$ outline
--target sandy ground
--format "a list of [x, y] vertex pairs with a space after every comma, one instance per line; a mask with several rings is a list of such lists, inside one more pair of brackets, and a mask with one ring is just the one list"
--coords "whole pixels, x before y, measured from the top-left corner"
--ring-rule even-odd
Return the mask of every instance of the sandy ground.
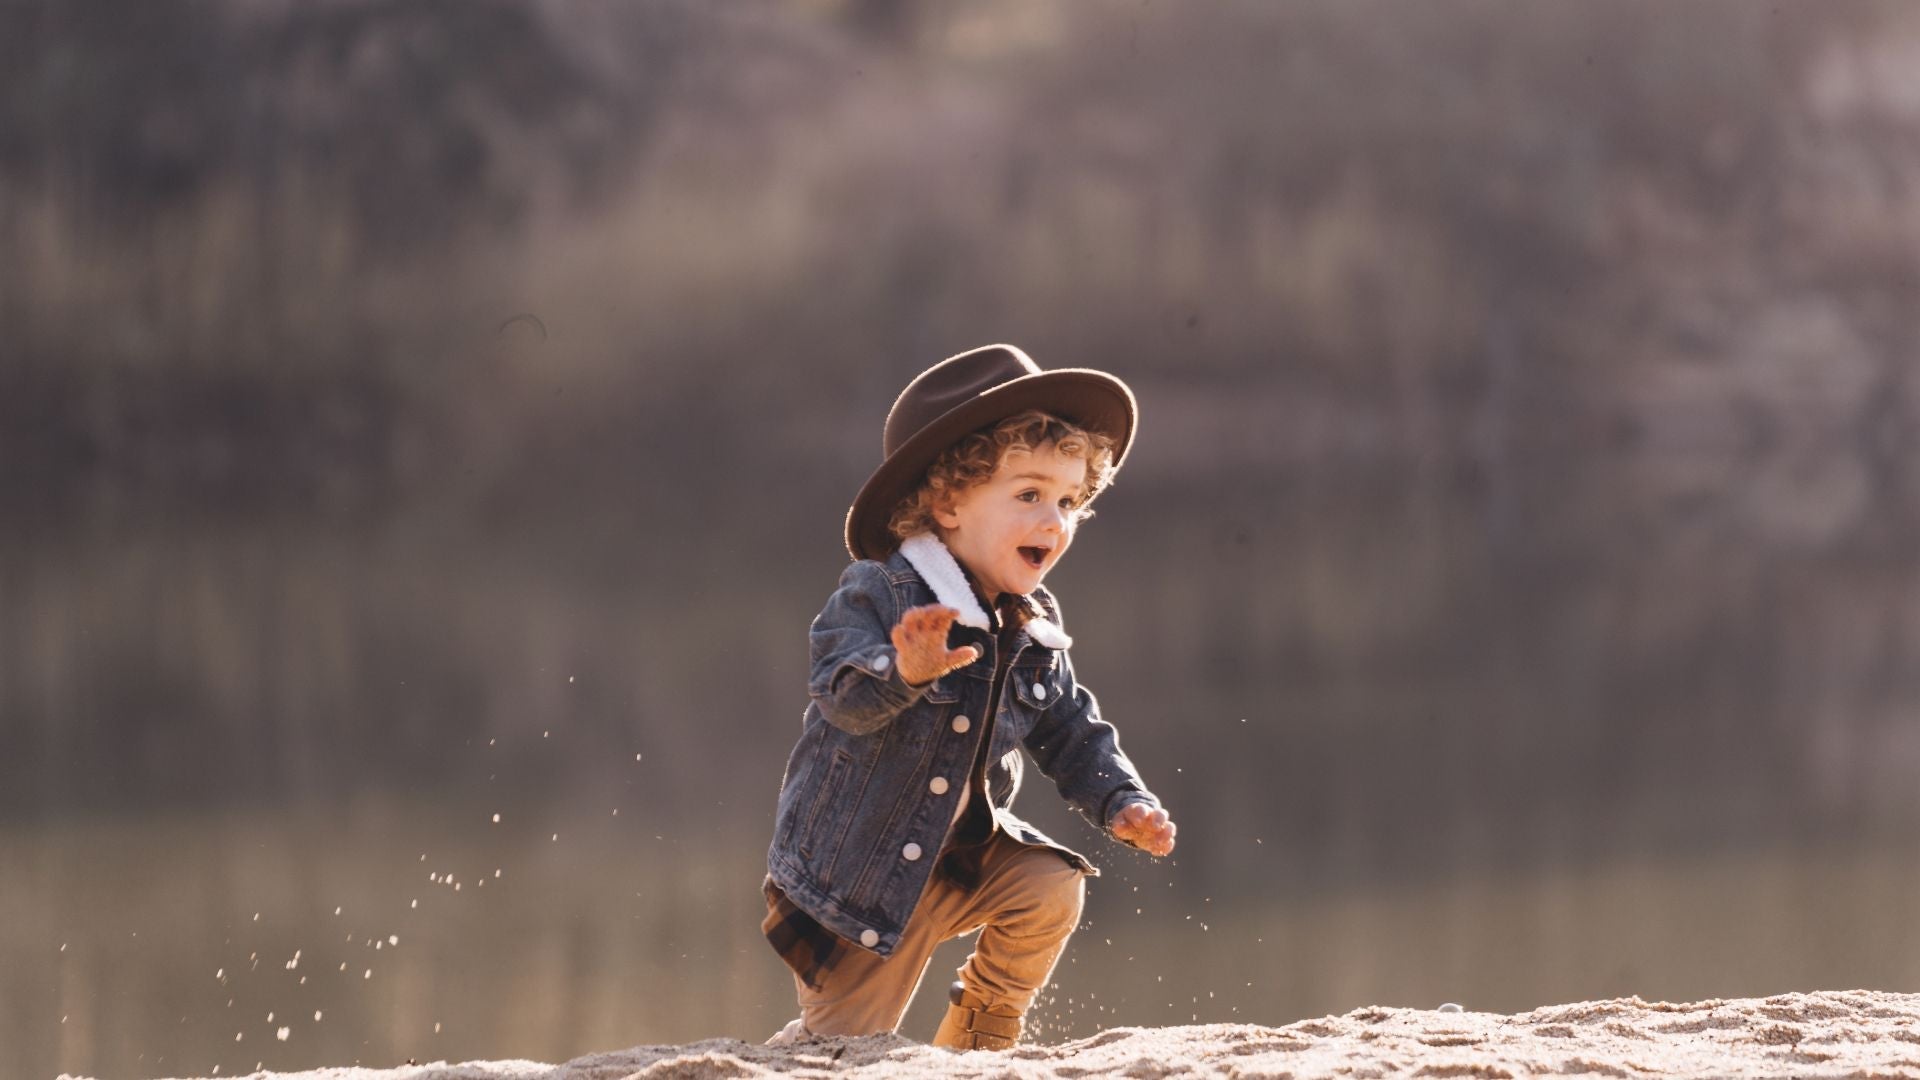
[[1051, 1046], [1022, 1046], [1010, 1052], [955, 1054], [895, 1036], [827, 1038], [779, 1049], [723, 1038], [681, 1046], [649, 1046], [582, 1058], [557, 1067], [523, 1061], [425, 1065], [388, 1070], [346, 1068], [278, 1075], [316, 1080], [498, 1080], [625, 1080], [686, 1080], [783, 1075], [803, 1077], [1158, 1078], [1178, 1077], [1293, 1078], [1601, 1076], [1612, 1077], [1920, 1077], [1920, 995], [1847, 990], [1677, 1004], [1629, 998], [1541, 1008], [1519, 1015], [1371, 1008], [1275, 1027], [1228, 1025], [1112, 1029], [1087, 1039]]

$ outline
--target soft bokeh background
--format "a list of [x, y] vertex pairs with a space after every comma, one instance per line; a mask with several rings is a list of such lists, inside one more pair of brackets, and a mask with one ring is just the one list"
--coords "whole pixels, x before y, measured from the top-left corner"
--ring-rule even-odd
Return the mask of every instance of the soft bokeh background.
[[[1183, 828], [1178, 856], [1161, 864], [1102, 842], [1036, 777], [1020, 807], [1107, 868], [1035, 1027], [1048, 1040], [1119, 1025], [1291, 1020], [1371, 1003], [1506, 1010], [1619, 994], [1673, 999], [1920, 984], [1920, 548], [1920, 381], [1913, 367], [1920, 268], [1920, 10], [1897, 3], [884, 3], [706, 4], [688, 0], [40, 0], [0, 11], [0, 1075], [128, 1077], [469, 1058], [561, 1059], [639, 1043], [764, 1037], [793, 1014], [789, 978], [758, 936], [759, 880], [776, 791], [804, 702], [805, 630], [840, 570], [843, 508], [876, 460], [884, 410], [913, 372], [964, 347], [1013, 340], [1047, 366], [1098, 364], [1132, 383], [1144, 407], [1138, 451], [1052, 583], [1065, 600], [1078, 668]], [[905, 1029], [926, 1038], [963, 943], [940, 954]]]

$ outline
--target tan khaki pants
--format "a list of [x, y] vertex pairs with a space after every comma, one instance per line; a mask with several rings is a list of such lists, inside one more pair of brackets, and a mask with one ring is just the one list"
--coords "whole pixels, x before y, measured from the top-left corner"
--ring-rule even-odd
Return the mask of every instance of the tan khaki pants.
[[1051, 849], [1024, 845], [996, 831], [982, 860], [980, 885], [970, 893], [962, 892], [937, 871], [920, 899], [893, 954], [885, 960], [863, 949], [848, 948], [816, 991], [795, 978], [805, 1030], [814, 1034], [859, 1035], [895, 1031], [938, 944], [978, 929], [976, 948], [956, 973], [968, 992], [989, 1007], [1001, 1007], [1022, 1016], [1047, 980], [1080, 918], [1084, 896], [1084, 874]]

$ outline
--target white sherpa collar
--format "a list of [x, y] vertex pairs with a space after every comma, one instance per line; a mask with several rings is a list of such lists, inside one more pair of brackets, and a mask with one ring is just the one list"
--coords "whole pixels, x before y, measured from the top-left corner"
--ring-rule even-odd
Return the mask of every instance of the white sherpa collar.
[[[962, 625], [989, 631], [992, 625], [958, 562], [940, 539], [928, 531], [909, 537], [900, 544], [901, 553], [929, 586], [939, 602], [955, 609], [960, 613], [956, 621]], [[1049, 649], [1062, 650], [1069, 649], [1073, 641], [1059, 626], [1044, 615], [1038, 615], [1028, 620], [1025, 627], [1033, 641]]]

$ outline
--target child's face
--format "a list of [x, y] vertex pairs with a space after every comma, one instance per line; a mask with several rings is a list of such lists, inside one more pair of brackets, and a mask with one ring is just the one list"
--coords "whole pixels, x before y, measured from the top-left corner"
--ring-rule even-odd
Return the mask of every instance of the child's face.
[[1086, 481], [1087, 463], [1083, 458], [1061, 455], [1050, 442], [1032, 451], [1018, 448], [1009, 449], [988, 481], [968, 489], [934, 514], [949, 550], [977, 578], [989, 601], [1002, 592], [1023, 595], [1032, 592], [1064, 554], [1073, 537], [1076, 523], [1074, 510]]

